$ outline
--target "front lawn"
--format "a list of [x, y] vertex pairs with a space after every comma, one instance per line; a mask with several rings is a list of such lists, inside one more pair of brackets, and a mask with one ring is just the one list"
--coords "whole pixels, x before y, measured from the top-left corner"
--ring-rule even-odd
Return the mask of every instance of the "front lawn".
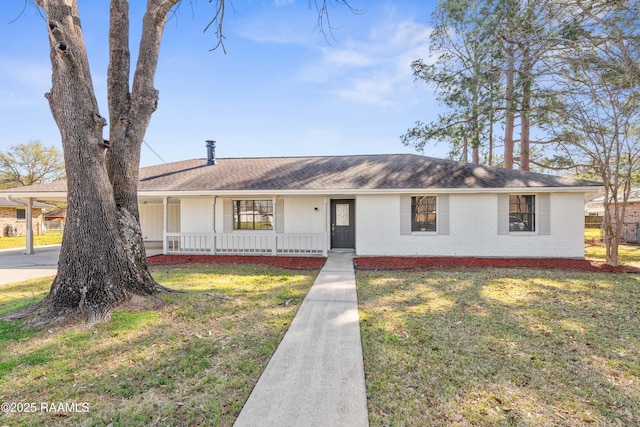
[[[223, 266], [187, 265], [189, 266], [152, 267], [152, 273], [160, 283], [187, 293], [161, 296], [167, 304], [159, 308], [140, 302], [115, 312], [111, 321], [86, 331], [82, 326], [55, 328], [38, 332], [21, 330], [18, 323], [0, 322], [0, 403], [21, 404], [22, 412], [0, 413], [0, 425], [38, 426], [43, 425], [108, 425], [115, 426], [148, 425], [176, 426], [199, 425], [231, 426], [289, 325], [318, 271], [291, 271], [272, 267], [245, 265]], [[45, 296], [51, 282], [51, 278], [0, 286], [0, 315]], [[51, 403], [72, 405], [77, 411], [52, 411]], [[36, 412], [24, 413], [24, 403], [34, 403]]]
[[[61, 244], [62, 240], [62, 234], [59, 232], [48, 232], [43, 235], [34, 235], [34, 246], [50, 245], [55, 244]], [[8, 237], [4, 236], [0, 238], [0, 249], [26, 248], [26, 236]]]
[[415, 272], [357, 272], [358, 293], [370, 422], [372, 426], [510, 425], [555, 426], [597, 425], [638, 425], [640, 421], [640, 319], [638, 308], [640, 297], [640, 275], [588, 273], [518, 269], [476, 269], [464, 271], [434, 270]]

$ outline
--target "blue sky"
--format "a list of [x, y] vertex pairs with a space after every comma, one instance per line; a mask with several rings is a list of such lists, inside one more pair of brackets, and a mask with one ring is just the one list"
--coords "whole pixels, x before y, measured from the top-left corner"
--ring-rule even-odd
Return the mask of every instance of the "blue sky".
[[[437, 108], [433, 93], [424, 84], [414, 83], [410, 68], [410, 61], [427, 56], [430, 15], [436, 1], [351, 1], [365, 12], [354, 16], [346, 7], [331, 7], [330, 15], [334, 38], [327, 41], [314, 29], [317, 17], [306, 0], [235, 0], [225, 19], [226, 54], [221, 50], [209, 51], [215, 44], [214, 33], [202, 33], [213, 10], [208, 1], [201, 0], [184, 4], [166, 25], [155, 84], [160, 93], [159, 107], [153, 116], [145, 138], [146, 143], [167, 162], [206, 156], [205, 139], [217, 140], [217, 157], [288, 156], [401, 153], [413, 151], [402, 145], [399, 138], [416, 120], [429, 121], [435, 119]], [[34, 7], [28, 6], [22, 15], [23, 1], [3, 1], [0, 11], [0, 38], [4, 41], [0, 56], [0, 150], [5, 151], [12, 145], [38, 139], [45, 144], [61, 147], [59, 134], [43, 95], [50, 89], [50, 66], [45, 23]], [[79, 7], [96, 92], [103, 117], [107, 117], [106, 92], [108, 1], [80, 0]], [[135, 1], [131, 19], [131, 42], [134, 56], [139, 39], [143, 1]], [[146, 166], [163, 162], [143, 145], [141, 165]], [[446, 155], [446, 146], [427, 148], [426, 155], [441, 157]]]

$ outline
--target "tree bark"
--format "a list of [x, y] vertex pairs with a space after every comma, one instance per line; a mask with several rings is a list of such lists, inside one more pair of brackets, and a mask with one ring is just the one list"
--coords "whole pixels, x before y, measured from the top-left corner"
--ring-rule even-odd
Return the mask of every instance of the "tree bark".
[[530, 123], [529, 119], [531, 111], [532, 83], [533, 63], [531, 57], [531, 53], [529, 49], [525, 47], [523, 55], [523, 61], [522, 70], [520, 74], [522, 81], [523, 92], [522, 95], [522, 105], [520, 114], [521, 130], [520, 155], [520, 169], [526, 171], [530, 171]]
[[514, 138], [515, 118], [514, 108], [513, 104], [515, 96], [515, 89], [514, 85], [515, 75], [515, 61], [513, 48], [507, 45], [504, 50], [504, 51], [507, 56], [507, 67], [505, 71], [506, 84], [505, 93], [505, 119], [504, 154], [504, 168], [513, 169]]
[[149, 1], [133, 95], [128, 93], [129, 56], [128, 47], [128, 0], [113, 0], [111, 10], [109, 85], [109, 105], [111, 117], [110, 144], [103, 140], [103, 131], [106, 121], [100, 114], [94, 93], [76, 0], [38, 0], [37, 4], [43, 9], [49, 31], [50, 53], [52, 68], [52, 89], [46, 96], [61, 135], [67, 175], [68, 198], [67, 219], [56, 276], [47, 297], [39, 304], [21, 312], [12, 314], [11, 319], [38, 314], [30, 323], [37, 326], [78, 318], [86, 320], [88, 325], [109, 319], [113, 309], [135, 294], [148, 296], [167, 290], [155, 282], [148, 271], [140, 227], [137, 200], [138, 173], [141, 142], [158, 98], [153, 82], [162, 32], [168, 10], [176, 1]]

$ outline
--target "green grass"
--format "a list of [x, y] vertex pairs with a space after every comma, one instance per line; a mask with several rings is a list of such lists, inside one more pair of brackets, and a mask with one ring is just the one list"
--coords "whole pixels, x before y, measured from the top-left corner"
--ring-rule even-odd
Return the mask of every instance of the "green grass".
[[481, 269], [464, 271], [384, 272], [357, 272], [357, 282], [370, 421], [372, 426], [502, 425], [507, 426], [637, 425], [640, 421], [640, 317], [637, 310], [640, 297], [640, 276], [515, 269]]
[[[640, 246], [636, 245], [627, 245], [621, 244], [618, 249], [619, 253], [619, 264], [623, 264], [640, 267]], [[601, 261], [605, 261], [606, 257], [606, 249], [604, 245], [600, 244], [587, 244], [585, 250], [585, 258]]]
[[[52, 231], [42, 235], [34, 235], [34, 246], [38, 246], [56, 244], [60, 244], [62, 241], [62, 234], [56, 231]], [[16, 237], [0, 237], [0, 249], [24, 248], [26, 245], [26, 236], [18, 236]]]
[[[600, 240], [600, 229], [585, 229], [585, 258], [604, 262], [606, 258], [606, 249], [604, 245]], [[619, 247], [619, 264], [623, 264], [640, 267], [640, 246], [631, 244], [621, 244]]]
[[600, 228], [585, 228], [585, 239], [600, 239], [601, 237], [601, 232]]
[[[640, 421], [640, 326], [637, 303], [640, 299], [638, 275], [591, 274], [559, 271], [479, 269], [458, 271], [392, 272], [357, 272], [357, 279], [370, 420], [372, 426], [438, 425], [637, 425]], [[0, 425], [222, 425], [232, 425], [250, 392], [281, 339], [316, 275], [257, 266], [192, 266], [152, 268], [159, 282], [187, 293], [162, 296], [166, 304], [159, 308], [137, 303], [114, 312], [111, 322], [88, 329], [67, 326], [40, 331], [22, 329], [17, 322], [0, 322], [0, 402], [87, 402], [90, 413], [0, 414]], [[48, 292], [51, 278], [0, 286], [0, 314], [13, 311], [40, 299]], [[634, 246], [620, 251], [625, 263], [634, 263], [640, 258]], [[587, 255], [603, 259], [604, 255], [587, 245]]]
[[[86, 403], [91, 411], [87, 413], [0, 413], [0, 425], [38, 426], [43, 425], [111, 425], [115, 426], [148, 425], [176, 426], [197, 425], [231, 426], [265, 366], [282, 338], [315, 277], [315, 273], [254, 266], [192, 266], [180, 267], [153, 267], [152, 272], [159, 282], [187, 293], [163, 295], [164, 305], [157, 307], [138, 301], [114, 312], [111, 321], [86, 331], [82, 326], [55, 327], [44, 331], [24, 330], [15, 322], [0, 322], [0, 402], [44, 402], [69, 402]], [[14, 310], [45, 295], [52, 279], [42, 279], [0, 287], [0, 313]]]

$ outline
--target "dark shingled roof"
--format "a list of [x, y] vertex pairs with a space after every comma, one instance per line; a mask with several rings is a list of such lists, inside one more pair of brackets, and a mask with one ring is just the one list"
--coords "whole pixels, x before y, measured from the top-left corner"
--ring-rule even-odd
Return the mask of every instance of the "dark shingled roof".
[[218, 159], [215, 166], [206, 166], [206, 159], [198, 159], [151, 167], [142, 169], [139, 190], [167, 190], [199, 191], [204, 190], [331, 190], [444, 188], [494, 188], [599, 186], [599, 183], [562, 177], [463, 163], [411, 154], [369, 155], [312, 157], [248, 158]]
[[[216, 159], [217, 165], [207, 166], [206, 159], [195, 159], [141, 168], [139, 191], [217, 191], [322, 190], [380, 190], [433, 188], [446, 189], [475, 189], [545, 187], [588, 187], [601, 186], [600, 183], [557, 176], [505, 169], [433, 158], [412, 154], [397, 154], [393, 155], [370, 155], [306, 157], [242, 158]], [[29, 191], [65, 191], [67, 183], [62, 182], [28, 187]]]

